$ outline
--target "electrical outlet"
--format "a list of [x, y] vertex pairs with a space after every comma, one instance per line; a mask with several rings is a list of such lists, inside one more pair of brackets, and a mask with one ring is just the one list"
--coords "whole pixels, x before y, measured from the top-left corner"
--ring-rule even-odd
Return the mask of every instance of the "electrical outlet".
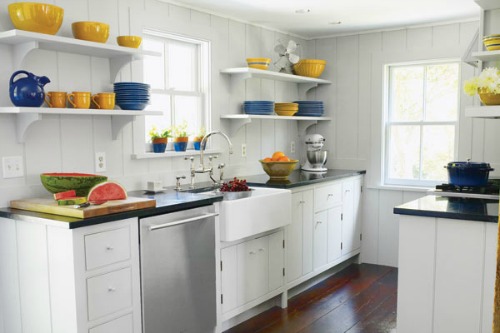
[[2, 158], [3, 172], [3, 178], [12, 178], [23, 177], [24, 175], [24, 171], [23, 160], [22, 156], [8, 156]]
[[247, 153], [246, 146], [247, 145], [243, 143], [241, 146], [241, 155], [242, 157], [246, 157]]
[[295, 153], [295, 141], [291, 141], [290, 146], [290, 153], [293, 153], [291, 154]]
[[96, 152], [95, 159], [95, 171], [98, 172], [105, 172], [106, 170], [106, 156], [105, 152]]

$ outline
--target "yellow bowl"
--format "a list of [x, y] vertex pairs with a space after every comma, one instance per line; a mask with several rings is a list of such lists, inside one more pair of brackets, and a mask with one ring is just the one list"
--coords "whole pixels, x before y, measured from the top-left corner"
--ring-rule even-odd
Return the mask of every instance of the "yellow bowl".
[[57, 33], [61, 26], [63, 20], [64, 12], [63, 8], [51, 4], [28, 2], [19, 2], [15, 3], [8, 4], [8, 9], [11, 20], [16, 29], [53, 35]]
[[492, 36], [492, 37], [485, 38], [484, 37], [483, 42], [485, 46], [488, 51], [499, 50], [500, 48], [500, 37], [496, 36]]
[[271, 60], [270, 58], [247, 58], [246, 61], [247, 61], [248, 67], [253, 68], [267, 70]]
[[264, 171], [269, 175], [271, 179], [279, 179], [277, 180], [287, 179], [290, 174], [291, 174], [299, 160], [292, 160], [289, 162], [264, 162], [263, 160], [259, 160], [262, 166]]
[[118, 35], [117, 40], [118, 45], [126, 47], [134, 48], [138, 48], [140, 45], [142, 41], [142, 37], [138, 36], [119, 36]]
[[105, 23], [88, 21], [81, 21], [72, 23], [72, 31], [74, 38], [82, 40], [104, 43], [106, 42], [109, 36], [109, 25]]
[[275, 113], [279, 115], [280, 116], [293, 116], [299, 111], [297, 110], [275, 110]]
[[303, 59], [293, 66], [295, 74], [302, 76], [317, 78], [321, 75], [325, 68], [326, 64], [326, 60], [314, 59]]

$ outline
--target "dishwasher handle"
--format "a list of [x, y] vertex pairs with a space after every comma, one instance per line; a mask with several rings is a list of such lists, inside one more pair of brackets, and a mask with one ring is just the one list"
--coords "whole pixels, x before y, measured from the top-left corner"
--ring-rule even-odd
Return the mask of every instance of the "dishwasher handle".
[[182, 220], [175, 221], [163, 224], [149, 226], [149, 230], [152, 231], [169, 227], [177, 225], [182, 224], [193, 222], [209, 218], [214, 217], [219, 215], [219, 213], [208, 213], [210, 214], [205, 214]]

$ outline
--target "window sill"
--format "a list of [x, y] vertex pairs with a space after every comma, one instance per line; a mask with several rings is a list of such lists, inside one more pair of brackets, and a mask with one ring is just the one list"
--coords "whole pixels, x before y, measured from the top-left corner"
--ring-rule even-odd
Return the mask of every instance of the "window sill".
[[[138, 154], [132, 154], [132, 159], [146, 159], [169, 158], [174, 157], [195, 156], [200, 155], [200, 150], [187, 150], [182, 152], [172, 151], [167, 151], [164, 153], [157, 153], [149, 152]], [[220, 154], [224, 151], [221, 149], [208, 149], [204, 151], [204, 154]]]

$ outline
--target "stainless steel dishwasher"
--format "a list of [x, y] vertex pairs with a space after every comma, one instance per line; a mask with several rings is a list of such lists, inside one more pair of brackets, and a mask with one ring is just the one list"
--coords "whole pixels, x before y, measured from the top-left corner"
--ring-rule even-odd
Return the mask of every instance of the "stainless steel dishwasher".
[[213, 205], [140, 219], [140, 245], [143, 324], [143, 333], [198, 333], [213, 332], [216, 325], [216, 295], [215, 232], [215, 210]]

